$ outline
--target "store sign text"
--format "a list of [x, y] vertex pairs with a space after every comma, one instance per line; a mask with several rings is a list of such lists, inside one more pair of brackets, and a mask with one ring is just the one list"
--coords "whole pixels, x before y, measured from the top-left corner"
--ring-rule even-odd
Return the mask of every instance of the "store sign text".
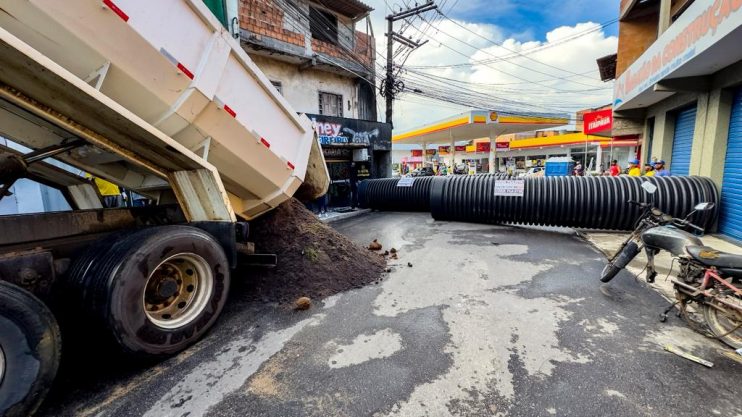
[[606, 109], [608, 110], [603, 110], [584, 114], [583, 119], [583, 129], [585, 134], [591, 134], [611, 129], [613, 120], [612, 109]]
[[317, 134], [321, 145], [343, 145], [367, 147], [373, 145], [375, 149], [380, 149], [391, 148], [390, 138], [391, 136], [391, 131], [387, 124], [354, 119], [346, 119], [342, 118], [318, 115], [308, 115], [312, 121], [313, 126]]
[[[724, 23], [742, 7], [742, 0], [717, 0], [698, 14], [689, 22], [668, 42], [663, 45], [656, 43], [620, 77], [616, 84], [614, 103], [614, 107], [618, 106], [624, 101], [645, 90], [659, 81], [681, 65], [692, 58], [712, 44], [718, 28]], [[681, 20], [696, 7], [701, 7], [702, 2], [695, 2], [673, 26], [682, 24]], [[701, 45], [699, 41], [710, 33], [711, 37]], [[670, 30], [676, 29], [671, 26]]]

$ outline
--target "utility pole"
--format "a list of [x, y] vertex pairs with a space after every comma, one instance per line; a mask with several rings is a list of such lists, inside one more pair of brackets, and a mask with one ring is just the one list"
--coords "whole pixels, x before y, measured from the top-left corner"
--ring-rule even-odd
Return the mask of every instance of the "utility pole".
[[393, 125], [392, 117], [393, 109], [393, 103], [395, 92], [395, 86], [393, 62], [393, 52], [394, 40], [411, 49], [415, 49], [426, 43], [427, 41], [419, 43], [406, 38], [399, 34], [394, 32], [393, 26], [394, 22], [400, 20], [417, 15], [424, 12], [437, 9], [437, 6], [433, 0], [429, 0], [425, 4], [390, 14], [386, 18], [388, 24], [386, 36], [387, 36], [387, 57], [386, 76], [383, 90], [386, 101], [386, 122]]

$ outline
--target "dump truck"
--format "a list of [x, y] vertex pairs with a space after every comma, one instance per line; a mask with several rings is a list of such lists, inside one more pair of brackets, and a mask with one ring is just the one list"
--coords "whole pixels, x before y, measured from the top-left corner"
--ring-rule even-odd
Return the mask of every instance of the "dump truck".
[[[230, 286], [230, 274], [239, 261], [271, 265], [276, 256], [255, 253], [249, 238], [249, 222], [297, 194], [313, 199], [325, 193], [330, 180], [313, 126], [306, 116], [297, 114], [201, 0], [0, 0], [0, 135], [28, 149], [28, 153], [5, 147], [0, 148], [0, 198], [8, 195], [14, 183], [23, 177], [59, 190], [69, 203], [71, 211], [0, 216], [0, 414], [11, 416], [29, 415], [38, 407], [54, 379], [62, 350], [58, 320], [85, 323], [80, 336], [97, 345], [109, 342], [127, 354], [142, 357], [173, 355], [195, 342], [213, 325], [225, 303]], [[104, 208], [99, 190], [87, 176], [106, 180], [151, 202], [147, 206]], [[49, 158], [75, 168], [75, 173], [48, 162]]]

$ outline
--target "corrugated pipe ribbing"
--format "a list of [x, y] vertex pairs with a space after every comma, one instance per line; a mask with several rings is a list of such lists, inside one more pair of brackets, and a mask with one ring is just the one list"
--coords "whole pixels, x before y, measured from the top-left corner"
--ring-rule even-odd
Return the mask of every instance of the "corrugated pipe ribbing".
[[[689, 214], [695, 205], [702, 202], [714, 202], [718, 208], [718, 191], [714, 183], [709, 178], [693, 176], [663, 177], [535, 177], [524, 178], [524, 193], [522, 197], [508, 196], [494, 196], [496, 176], [457, 176], [433, 183], [430, 192], [432, 217], [437, 220], [450, 220], [481, 223], [515, 223], [546, 226], [561, 226], [592, 229], [631, 230], [640, 213], [636, 206], [628, 204], [628, 200], [647, 202], [653, 201], [655, 206], [665, 213], [682, 218]], [[696, 224], [707, 229], [713, 226], [718, 212], [714, 210], [695, 214], [692, 220]], [[647, 180], [658, 186], [654, 194], [647, 193], [640, 185]]]

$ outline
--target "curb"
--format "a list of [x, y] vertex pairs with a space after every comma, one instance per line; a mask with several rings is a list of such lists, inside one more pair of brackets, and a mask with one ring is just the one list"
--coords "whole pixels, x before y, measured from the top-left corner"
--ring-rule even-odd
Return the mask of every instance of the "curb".
[[346, 213], [341, 213], [335, 216], [328, 218], [321, 218], [320, 221], [327, 224], [342, 220], [355, 217], [364, 214], [371, 212], [371, 209], [360, 209], [355, 211]]

